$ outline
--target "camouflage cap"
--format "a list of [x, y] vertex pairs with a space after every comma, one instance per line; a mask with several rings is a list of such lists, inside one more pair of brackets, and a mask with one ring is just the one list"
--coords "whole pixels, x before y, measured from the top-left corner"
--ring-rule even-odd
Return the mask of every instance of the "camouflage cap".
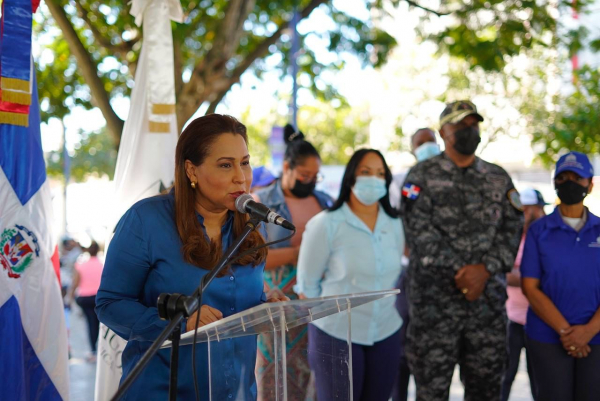
[[471, 102], [467, 100], [462, 100], [448, 103], [443, 111], [440, 116], [440, 128], [444, 125], [448, 123], [455, 124], [461, 121], [466, 117], [470, 115], [474, 115], [480, 122], [485, 120], [478, 112], [475, 105]]

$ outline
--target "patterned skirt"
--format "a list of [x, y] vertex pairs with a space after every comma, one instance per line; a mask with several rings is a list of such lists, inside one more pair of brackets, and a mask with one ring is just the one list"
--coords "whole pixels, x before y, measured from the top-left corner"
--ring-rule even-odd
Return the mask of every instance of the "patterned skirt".
[[[311, 373], [308, 363], [307, 353], [308, 347], [307, 325], [302, 325], [289, 330], [286, 334], [286, 340], [287, 352], [286, 356], [287, 368], [287, 392], [289, 401], [305, 401], [314, 399], [314, 384], [311, 378]], [[258, 351], [256, 369], [256, 374], [258, 386], [258, 401], [275, 401], [274, 393], [275, 385], [275, 370], [273, 342], [274, 333], [263, 333], [258, 338]], [[268, 288], [268, 292], [277, 291], [287, 296], [292, 300], [299, 298], [292, 288], [296, 283], [296, 265], [286, 265], [264, 273], [265, 283]]]

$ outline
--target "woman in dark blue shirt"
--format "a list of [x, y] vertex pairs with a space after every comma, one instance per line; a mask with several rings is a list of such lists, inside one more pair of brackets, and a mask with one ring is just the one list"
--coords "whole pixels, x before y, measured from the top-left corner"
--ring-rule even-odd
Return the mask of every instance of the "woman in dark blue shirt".
[[559, 159], [556, 168], [554, 184], [561, 203], [553, 213], [536, 221], [528, 230], [521, 266], [522, 288], [530, 303], [525, 330], [528, 350], [537, 389], [537, 400], [586, 401], [599, 400], [600, 393], [600, 219], [583, 206], [583, 200], [592, 189], [593, 168], [587, 157], [579, 152], [570, 152]]
[[[169, 193], [140, 201], [125, 213], [118, 225], [108, 251], [97, 300], [96, 310], [100, 320], [128, 342], [122, 356], [123, 379], [128, 375], [144, 353], [168, 323], [159, 318], [156, 306], [157, 297], [162, 293], [192, 294], [203, 278], [218, 261], [223, 252], [242, 231], [249, 216], [235, 211], [235, 198], [249, 191], [252, 179], [245, 126], [232, 117], [214, 114], [196, 119], [182, 132], [177, 145], [174, 187]], [[267, 301], [263, 289], [263, 275], [266, 252], [264, 248], [243, 258], [220, 277], [216, 277], [204, 293], [200, 317], [201, 326]], [[256, 336], [247, 336], [221, 342], [210, 349], [213, 368], [218, 367], [217, 374], [213, 370], [211, 386], [212, 398], [218, 400], [235, 399], [252, 400], [256, 398], [254, 371], [256, 356]], [[126, 394], [125, 400], [166, 400], [168, 395], [170, 349], [162, 349], [151, 361]], [[181, 348], [179, 364], [178, 398], [184, 400], [195, 399], [191, 368], [192, 356], [190, 346]], [[206, 343], [196, 347], [197, 369], [201, 399], [207, 400], [209, 388], [207, 366], [208, 360]], [[264, 243], [263, 235], [254, 231], [242, 245], [239, 253]], [[197, 318], [193, 314], [181, 331], [193, 330]]]

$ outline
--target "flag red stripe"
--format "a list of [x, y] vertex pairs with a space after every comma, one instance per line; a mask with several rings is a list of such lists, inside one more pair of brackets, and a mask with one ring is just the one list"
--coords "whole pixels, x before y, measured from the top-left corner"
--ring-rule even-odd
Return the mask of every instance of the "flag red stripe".
[[58, 246], [55, 246], [55, 250], [53, 256], [52, 254], [51, 260], [55, 272], [59, 282], [59, 286], [61, 285], [60, 270], [60, 264]]

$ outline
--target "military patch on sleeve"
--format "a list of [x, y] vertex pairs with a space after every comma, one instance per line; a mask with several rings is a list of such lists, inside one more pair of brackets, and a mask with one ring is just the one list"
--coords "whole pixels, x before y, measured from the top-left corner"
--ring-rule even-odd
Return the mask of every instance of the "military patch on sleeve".
[[507, 197], [510, 203], [513, 207], [519, 211], [523, 212], [523, 206], [520, 200], [520, 196], [518, 192], [514, 187], [513, 189], [509, 190], [507, 194]]
[[401, 192], [402, 196], [410, 200], [415, 200], [419, 197], [421, 189], [421, 188], [414, 184], [408, 183], [408, 182], [404, 184], [404, 185]]

